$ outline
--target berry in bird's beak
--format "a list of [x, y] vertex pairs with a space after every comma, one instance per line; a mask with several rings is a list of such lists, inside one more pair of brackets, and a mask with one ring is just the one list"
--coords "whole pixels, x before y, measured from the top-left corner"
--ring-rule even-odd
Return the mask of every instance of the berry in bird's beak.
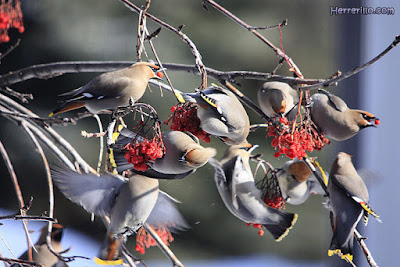
[[157, 74], [156, 74], [159, 78], [163, 78], [163, 73], [161, 72], [157, 72]]
[[380, 120], [378, 119], [375, 120], [375, 125], [379, 126], [378, 125], [380, 124]]

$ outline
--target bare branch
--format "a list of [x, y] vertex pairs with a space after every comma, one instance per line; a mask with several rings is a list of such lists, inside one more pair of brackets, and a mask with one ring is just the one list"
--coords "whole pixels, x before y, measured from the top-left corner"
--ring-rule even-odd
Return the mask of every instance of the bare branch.
[[0, 92], [2, 92], [16, 98], [23, 103], [29, 103], [29, 100], [33, 100], [33, 95], [31, 94], [24, 94], [17, 92], [6, 86], [4, 88], [0, 88]]
[[361, 234], [355, 229], [354, 233], [355, 235], [356, 240], [359, 245], [363, 251], [364, 254], [368, 262], [371, 267], [378, 267], [378, 265], [373, 258], [371, 253], [366, 245], [364, 241], [365, 237], [364, 239]]
[[[112, 71], [130, 66], [136, 62], [130, 61], [73, 61], [69, 62], [59, 62], [35, 65], [11, 72], [0, 76], [0, 86], [10, 85], [22, 82], [31, 79], [47, 79], [57, 77], [67, 73], [98, 72], [105, 72]], [[230, 81], [234, 79], [245, 79], [271, 81], [279, 81], [294, 84], [314, 84], [326, 81], [322, 79], [302, 79], [293, 77], [277, 75], [272, 75], [269, 73], [250, 71], [231, 71], [225, 72], [206, 67], [207, 76], [208, 75], [216, 80], [221, 79]], [[170, 71], [179, 71], [191, 73], [198, 75], [199, 73], [198, 68], [194, 65], [189, 65], [170, 63], [163, 63], [164, 68], [165, 67]]]
[[[146, 12], [145, 15], [156, 23], [170, 31], [178, 35], [182, 41], [183, 40], [186, 44], [188, 44], [195, 58], [195, 64], [202, 76], [202, 84], [199, 89], [203, 89], [206, 88], [207, 84], [207, 75], [204, 64], [203, 64], [201, 55], [196, 46], [191, 40], [191, 39], [184, 34], [180, 31], [168, 24], [161, 20]], [[132, 11], [137, 12], [135, 13], [140, 14], [141, 9], [136, 6], [127, 0], [118, 0], [122, 3], [129, 9]]]
[[177, 266], [184, 267], [184, 266], [169, 248], [170, 247], [166, 246], [162, 240], [157, 234], [154, 230], [149, 224], [145, 223], [143, 226], [146, 231], [150, 234], [152, 238], [156, 241], [158, 246], [161, 250], [171, 261], [173, 265], [173, 266]]
[[[85, 161], [75, 149], [75, 148], [53, 129], [50, 127], [45, 127], [41, 126], [42, 130], [51, 136], [56, 143], [64, 148], [84, 170], [85, 172], [89, 172], [96, 173], [94, 169]], [[1, 94], [0, 95], [0, 103], [6, 106], [19, 112], [35, 118], [39, 118], [39, 116], [24, 107], [11, 99]]]
[[[2, 155], [3, 159], [4, 160], [12, 181], [17, 196], [18, 204], [20, 209], [20, 213], [22, 216], [26, 216], [26, 211], [23, 209], [25, 205], [24, 202], [22, 194], [18, 181], [16, 174], [7, 152], [1, 141], [0, 142], [0, 154]], [[28, 248], [28, 256], [29, 260], [32, 260], [32, 250], [31, 246], [33, 246], [33, 243], [30, 237], [29, 232], [29, 231], [26, 220], [22, 220], [23, 225], [26, 236]]]
[[377, 56], [372, 59], [366, 63], [351, 70], [343, 74], [336, 77], [334, 77], [323, 82], [315, 84], [310, 86], [302, 87], [298, 88], [301, 90], [313, 90], [328, 87], [337, 83], [354, 75], [363, 70], [374, 63], [380, 59], [385, 55], [392, 49], [397, 46], [400, 42], [400, 35], [397, 35], [392, 43], [382, 52]]
[[274, 45], [271, 42], [258, 32], [251, 26], [246, 23], [224, 8], [223, 7], [212, 0], [204, 0], [214, 7], [214, 8], [234, 21], [247, 30], [251, 32], [266, 44], [281, 58], [285, 58], [290, 66], [294, 71], [296, 75], [300, 78], [304, 78], [300, 70], [290, 57], [284, 53], [278, 48]]

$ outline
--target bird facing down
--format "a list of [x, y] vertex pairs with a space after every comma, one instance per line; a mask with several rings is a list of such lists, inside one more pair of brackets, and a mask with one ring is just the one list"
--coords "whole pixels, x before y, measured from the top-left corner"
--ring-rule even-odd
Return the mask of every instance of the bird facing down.
[[[159, 184], [157, 179], [153, 179], [142, 175], [134, 175], [127, 180], [120, 176], [113, 175], [108, 173], [97, 176], [93, 174], [81, 174], [69, 170], [57, 169], [52, 171], [54, 181], [62, 193], [73, 202], [77, 203], [89, 212], [99, 216], [107, 216], [111, 219], [107, 229], [107, 234], [104, 245], [95, 261], [100, 264], [122, 264], [122, 259], [120, 256], [120, 247], [125, 241], [126, 237], [138, 231], [147, 220], [150, 220], [153, 225], [161, 224], [171, 228], [180, 229], [186, 228], [186, 223], [182, 216], [177, 216], [178, 212], [171, 201], [172, 198], [159, 190]], [[160, 210], [169, 210], [168, 214], [161, 215], [152, 213], [153, 209]], [[152, 214], [152, 218], [148, 217]]]
[[287, 116], [289, 112], [293, 111], [293, 115], [298, 111], [293, 108], [299, 102], [299, 98], [297, 90], [295, 90], [286, 83], [280, 82], [266, 82], [258, 89], [258, 102], [260, 107], [264, 114], [271, 118], [279, 116]]
[[309, 198], [310, 194], [316, 194], [325, 195], [325, 191], [321, 186], [317, 179], [312, 173], [304, 162], [297, 159], [295, 159], [286, 162], [282, 167], [276, 174], [279, 182], [279, 186], [282, 192], [282, 196], [285, 200], [285, 202], [294, 205], [299, 205], [305, 202]]
[[[113, 154], [112, 158], [114, 159], [116, 167], [117, 173], [130, 169], [135, 172], [148, 175], [154, 178], [165, 179], [180, 179], [186, 177], [194, 172], [198, 168], [206, 164], [210, 158], [216, 155], [216, 151], [214, 148], [201, 146], [197, 137], [188, 132], [172, 131], [167, 131], [162, 133], [162, 138], [165, 148], [165, 153], [162, 158], [158, 158], [152, 163], [150, 163], [150, 169], [144, 172], [137, 171], [133, 169], [133, 165], [129, 163], [125, 157], [125, 151], [119, 148], [123, 148], [136, 137], [135, 133], [126, 128], [124, 128], [119, 131], [115, 144], [111, 150]], [[138, 139], [139, 142], [143, 139]]]
[[[50, 267], [55, 265], [60, 266], [68, 266], [62, 262], [58, 263], [59, 259], [48, 249], [46, 241], [47, 231], [48, 228], [46, 224], [41, 230], [41, 234], [38, 240], [35, 245], [37, 252], [32, 250], [33, 261], [43, 265], [45, 267]], [[63, 251], [61, 244], [61, 240], [63, 235], [63, 226], [59, 224], [53, 224], [52, 231], [50, 235], [51, 239], [51, 245], [55, 252], [59, 253]], [[24, 260], [28, 260], [28, 251], [24, 252], [18, 259]], [[13, 267], [19, 266], [19, 264], [12, 264]]]
[[213, 85], [202, 91], [195, 93], [186, 93], [181, 95], [185, 101], [195, 103], [198, 108], [197, 115], [200, 120], [200, 125], [201, 129], [208, 133], [217, 137], [224, 142], [230, 145], [239, 144], [245, 141], [249, 133], [249, 128], [250, 124], [248, 116], [243, 106], [233, 93], [228, 90]]
[[128, 105], [131, 98], [135, 102], [141, 98], [145, 92], [149, 80], [154, 78], [159, 79], [162, 75], [159, 67], [151, 63], [145, 62], [138, 62], [127, 68], [101, 74], [93, 79], [86, 85], [70, 92], [60, 95], [67, 97], [62, 104], [51, 113], [49, 115], [50, 117], [57, 114], [84, 107], [92, 113], [97, 113], [103, 110], [112, 109], [116, 109], [119, 107]]
[[297, 220], [297, 214], [283, 212], [267, 206], [262, 200], [260, 190], [256, 188], [253, 176], [250, 168], [249, 161], [250, 153], [255, 147], [248, 144], [237, 145], [229, 147], [222, 159], [218, 161], [212, 158], [209, 162], [215, 169], [215, 182], [220, 195], [227, 209], [235, 216], [246, 223], [259, 224], [265, 227], [273, 236], [276, 242], [281, 241], [287, 234]]
[[331, 170], [327, 189], [330, 199], [328, 205], [331, 211], [331, 224], [333, 231], [333, 235], [328, 253], [329, 256], [339, 254], [341, 258], [351, 262], [353, 258], [352, 248], [353, 250], [354, 231], [363, 214], [364, 214], [364, 221], [366, 224], [369, 214], [378, 217], [372, 210], [369, 205], [369, 196], [367, 188], [363, 180], [358, 174], [351, 160], [351, 156], [341, 151], [334, 161]]
[[372, 114], [366, 111], [350, 109], [342, 99], [322, 89], [322, 93], [317, 93], [312, 96], [311, 118], [321, 132], [326, 136], [338, 141], [347, 140], [355, 135], [362, 129], [369, 127], [377, 127], [370, 122], [375, 120], [375, 124], [379, 125], [379, 120]]

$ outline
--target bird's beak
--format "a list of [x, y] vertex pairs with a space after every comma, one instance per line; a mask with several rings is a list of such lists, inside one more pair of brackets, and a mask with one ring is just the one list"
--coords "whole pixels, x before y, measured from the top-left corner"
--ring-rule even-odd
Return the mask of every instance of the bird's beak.
[[250, 153], [255, 150], [255, 149], [259, 147], [259, 145], [254, 145], [247, 151]]
[[163, 75], [163, 71], [167, 70], [165, 69], [167, 68], [161, 68], [159, 69], [155, 72], [155, 76], [151, 78], [154, 78], [152, 79], [162, 80]]

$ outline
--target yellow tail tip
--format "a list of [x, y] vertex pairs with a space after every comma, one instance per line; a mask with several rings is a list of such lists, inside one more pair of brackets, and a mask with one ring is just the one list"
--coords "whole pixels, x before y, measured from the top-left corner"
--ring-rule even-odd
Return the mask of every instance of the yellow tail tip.
[[286, 231], [278, 238], [274, 240], [277, 242], [283, 241], [281, 240], [286, 237], [291, 229], [292, 229], [294, 225], [297, 221], [298, 217], [298, 214], [295, 213], [293, 219], [291, 223], [291, 225], [288, 229], [287, 227]]
[[353, 260], [353, 255], [349, 254], [351, 253], [343, 254], [342, 253], [340, 249], [336, 249], [334, 250], [328, 250], [328, 256], [338, 255], [340, 258], [346, 260], [348, 262], [352, 262]]
[[49, 117], [51, 117], [55, 115], [52, 111], [48, 116]]
[[95, 257], [94, 260], [95, 263], [99, 265], [121, 265], [123, 263], [123, 259], [121, 258], [122, 259], [110, 260], [103, 260], [99, 258]]

